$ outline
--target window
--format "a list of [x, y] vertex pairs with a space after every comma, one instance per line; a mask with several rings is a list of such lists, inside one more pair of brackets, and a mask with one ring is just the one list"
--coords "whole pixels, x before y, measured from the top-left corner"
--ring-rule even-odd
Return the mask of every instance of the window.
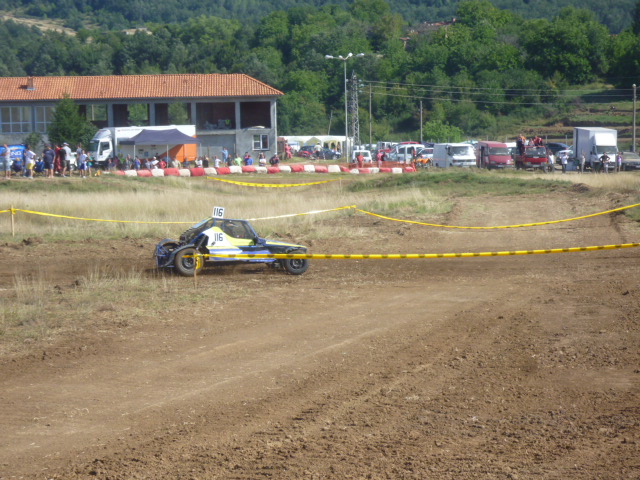
[[35, 109], [36, 122], [35, 123], [35, 131], [39, 133], [46, 133], [49, 125], [52, 121], [55, 108], [54, 106], [36, 106]]
[[253, 135], [253, 149], [256, 150], [268, 150], [269, 148], [269, 144], [268, 135], [266, 134], [262, 134], [260, 135]]
[[31, 133], [31, 107], [2, 107], [0, 110], [0, 130], [4, 133]]

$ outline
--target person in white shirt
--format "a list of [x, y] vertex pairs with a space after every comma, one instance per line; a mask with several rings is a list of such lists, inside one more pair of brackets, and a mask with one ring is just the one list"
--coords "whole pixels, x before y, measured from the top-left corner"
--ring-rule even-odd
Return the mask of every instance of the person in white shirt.
[[35, 153], [30, 149], [29, 145], [25, 145], [24, 155], [25, 161], [25, 168], [23, 174], [25, 177], [33, 179], [33, 171], [35, 164]]
[[568, 160], [568, 156], [565, 151], [565, 153], [563, 153], [561, 157], [562, 173], [566, 173], [567, 169]]

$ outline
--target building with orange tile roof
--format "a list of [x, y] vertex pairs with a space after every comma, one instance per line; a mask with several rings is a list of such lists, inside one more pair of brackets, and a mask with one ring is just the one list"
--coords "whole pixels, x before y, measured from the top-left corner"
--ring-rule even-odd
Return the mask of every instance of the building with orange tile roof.
[[52, 77], [0, 77], [0, 143], [21, 143], [30, 132], [37, 132], [45, 136], [56, 105], [66, 95], [73, 99], [82, 113], [99, 128], [138, 125], [158, 126], [178, 124], [192, 124], [196, 126], [196, 135], [201, 141], [201, 155], [215, 155], [224, 145], [230, 152], [261, 151], [268, 155], [276, 152], [277, 116], [276, 103], [282, 92], [249, 76], [242, 74], [160, 74], [152, 75], [77, 76]]

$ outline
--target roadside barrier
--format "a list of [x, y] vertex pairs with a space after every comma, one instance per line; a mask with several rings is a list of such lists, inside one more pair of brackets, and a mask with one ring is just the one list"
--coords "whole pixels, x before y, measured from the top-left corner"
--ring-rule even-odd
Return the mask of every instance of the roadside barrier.
[[239, 185], [246, 186], [256, 187], [277, 188], [295, 187], [299, 187], [322, 184], [338, 181], [342, 179], [333, 179], [321, 181], [295, 184], [268, 184], [260, 183], [244, 182], [213, 177], [207, 177], [208, 180], [213, 180], [221, 182]]
[[283, 259], [341, 259], [352, 260], [375, 259], [424, 259], [447, 258], [486, 257], [524, 255], [568, 253], [618, 249], [640, 247], [640, 243], [628, 243], [621, 244], [549, 249], [484, 252], [446, 253], [408, 254], [320, 254], [209, 254], [200, 254], [196, 256], [207, 258], [212, 257], [262, 259], [268, 258]]
[[427, 226], [444, 228], [459, 229], [503, 229], [527, 227], [546, 225], [554, 224], [578, 220], [616, 212], [640, 206], [640, 203], [638, 203], [601, 212], [565, 219], [531, 223], [500, 226], [461, 226], [437, 224], [428, 223], [409, 220], [398, 219], [358, 209], [355, 211], [368, 215], [391, 221]]

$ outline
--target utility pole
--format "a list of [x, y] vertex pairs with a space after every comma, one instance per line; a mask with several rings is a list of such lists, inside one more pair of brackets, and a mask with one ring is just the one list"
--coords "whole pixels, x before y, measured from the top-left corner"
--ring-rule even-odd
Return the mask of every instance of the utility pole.
[[423, 141], [423, 103], [421, 99], [420, 101], [420, 142], [422, 145]]
[[369, 143], [371, 149], [372, 141], [372, 85], [370, 82], [369, 87], [369, 138]]
[[352, 72], [351, 83], [351, 87], [349, 99], [349, 109], [351, 117], [351, 131], [354, 143], [354, 145], [361, 145], [360, 138], [359, 125], [358, 102], [358, 79], [355, 73], [356, 72]]
[[631, 151], [635, 153], [636, 151], [636, 84], [633, 84], [633, 138], [632, 142]]

